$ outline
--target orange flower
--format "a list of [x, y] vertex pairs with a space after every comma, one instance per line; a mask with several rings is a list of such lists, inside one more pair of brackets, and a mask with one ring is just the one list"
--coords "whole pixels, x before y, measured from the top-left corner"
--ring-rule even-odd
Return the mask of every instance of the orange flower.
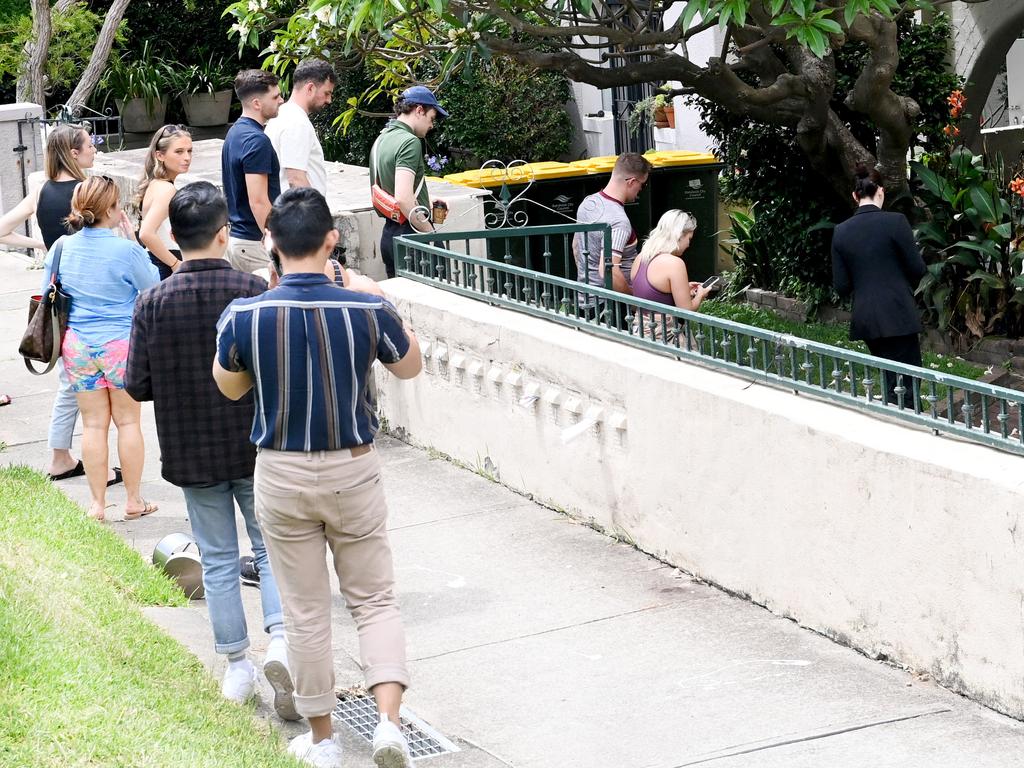
[[1016, 194], [1024, 199], [1024, 178], [1017, 178], [1012, 180], [1009, 186], [1012, 193]]
[[943, 133], [948, 137], [951, 137], [955, 138], [960, 136], [960, 129], [957, 127], [952, 125], [948, 125], [943, 129]]

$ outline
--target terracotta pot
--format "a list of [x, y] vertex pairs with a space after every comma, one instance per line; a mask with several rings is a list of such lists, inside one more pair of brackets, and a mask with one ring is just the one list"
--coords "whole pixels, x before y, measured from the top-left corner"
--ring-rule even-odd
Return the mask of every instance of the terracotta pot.
[[655, 127], [660, 128], [664, 128], [669, 126], [669, 122], [666, 113], [666, 107], [659, 106], [654, 108], [653, 117]]
[[669, 128], [675, 128], [675, 121], [674, 106], [666, 106], [665, 109], [665, 114], [667, 122]]

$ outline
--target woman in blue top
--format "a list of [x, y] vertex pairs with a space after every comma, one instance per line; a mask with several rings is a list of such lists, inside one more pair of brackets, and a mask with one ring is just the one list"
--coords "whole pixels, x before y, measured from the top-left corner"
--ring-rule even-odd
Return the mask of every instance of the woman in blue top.
[[[158, 269], [151, 264], [146, 250], [135, 241], [131, 225], [119, 206], [118, 188], [108, 177], [91, 177], [74, 188], [67, 224], [76, 233], [64, 238], [58, 276], [65, 291], [71, 296], [71, 309], [61, 351], [64, 367], [84, 421], [82, 456], [92, 499], [88, 515], [101, 521], [105, 518], [108, 460], [108, 434], [111, 417], [118, 430], [118, 449], [127, 496], [124, 519], [136, 519], [157, 509], [141, 498], [140, 487], [144, 458], [144, 446], [140, 423], [140, 405], [123, 390], [134, 302], [139, 292], [159, 282]], [[46, 259], [44, 286], [48, 281], [54, 253], [52, 247]], [[114, 233], [119, 227], [123, 238]]]

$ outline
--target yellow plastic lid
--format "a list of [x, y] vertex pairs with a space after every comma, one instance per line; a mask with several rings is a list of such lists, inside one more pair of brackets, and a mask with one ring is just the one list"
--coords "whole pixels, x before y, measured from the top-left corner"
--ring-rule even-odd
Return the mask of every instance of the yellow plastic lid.
[[652, 151], [645, 153], [644, 157], [655, 167], [703, 165], [715, 164], [719, 162], [713, 154], [683, 150], [665, 150], [661, 151]]
[[611, 155], [607, 156], [602, 156], [575, 161], [569, 165], [583, 168], [588, 173], [592, 174], [601, 173], [607, 173], [612, 170], [617, 159], [617, 155]]
[[512, 185], [525, 184], [532, 180], [543, 180], [587, 175], [587, 170], [564, 163], [547, 161], [516, 166], [506, 170], [502, 168], [490, 168], [474, 170], [446, 176], [444, 180], [450, 183], [479, 188], [499, 187], [506, 183]]

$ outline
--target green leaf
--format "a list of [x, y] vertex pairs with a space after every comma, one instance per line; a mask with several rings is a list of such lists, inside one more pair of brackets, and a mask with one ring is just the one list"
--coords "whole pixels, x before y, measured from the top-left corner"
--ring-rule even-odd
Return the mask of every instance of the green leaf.
[[977, 211], [983, 222], [995, 224], [998, 220], [992, 193], [980, 186], [972, 186], [970, 189], [970, 196], [973, 206]]
[[945, 245], [947, 241], [946, 231], [935, 221], [927, 221], [918, 225], [916, 232], [917, 238], [919, 242], [926, 242], [938, 245]]
[[870, 11], [869, 0], [848, 0], [844, 13], [844, 19], [848, 27], [853, 23], [857, 16], [866, 14]]
[[824, 18], [815, 22], [815, 27], [827, 34], [841, 35], [843, 31], [841, 26], [835, 20]]
[[980, 264], [976, 256], [971, 251], [961, 250], [948, 258], [946, 263], [956, 264], [964, 266], [975, 270], [979, 268]]
[[969, 277], [968, 281], [980, 280], [984, 284], [992, 288], [1001, 289], [1006, 289], [1005, 281], [1000, 277], [994, 274], [982, 270], [978, 270]]
[[914, 173], [922, 182], [927, 190], [935, 196], [948, 202], [951, 206], [955, 204], [955, 191], [952, 184], [943, 177], [920, 163], [914, 162], [912, 165]]
[[1006, 222], [992, 228], [989, 233], [989, 238], [994, 239], [1007, 240], [1011, 239], [1013, 232], [1011, 222]]

